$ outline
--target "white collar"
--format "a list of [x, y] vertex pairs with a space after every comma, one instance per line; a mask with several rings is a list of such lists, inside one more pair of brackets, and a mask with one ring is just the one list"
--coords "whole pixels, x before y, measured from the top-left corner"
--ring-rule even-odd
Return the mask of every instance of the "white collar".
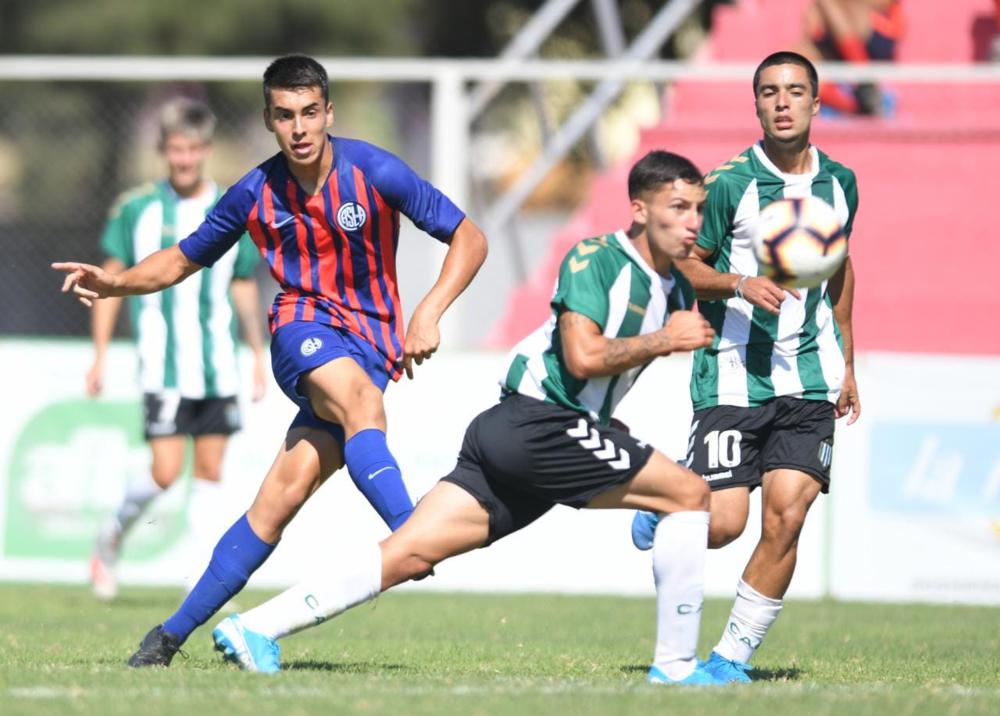
[[675, 285], [675, 280], [672, 274], [665, 277], [661, 275], [652, 267], [648, 263], [639, 253], [629, 239], [624, 229], [619, 229], [614, 235], [621, 247], [640, 267], [650, 278], [654, 283], [659, 282], [665, 294], [669, 294]]
[[800, 183], [811, 182], [818, 173], [820, 164], [817, 150], [815, 146], [810, 145], [809, 150], [811, 161], [811, 171], [800, 174], [794, 174], [782, 172], [770, 159], [766, 154], [763, 147], [763, 139], [757, 143], [753, 145], [753, 149], [758, 159], [769, 171], [785, 181], [787, 183]]

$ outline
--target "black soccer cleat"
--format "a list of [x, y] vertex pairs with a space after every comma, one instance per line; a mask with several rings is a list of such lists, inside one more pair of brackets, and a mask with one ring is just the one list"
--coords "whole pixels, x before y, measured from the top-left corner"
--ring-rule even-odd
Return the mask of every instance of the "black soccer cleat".
[[129, 659], [127, 663], [129, 667], [137, 668], [142, 667], [160, 666], [165, 667], [169, 666], [174, 655], [180, 652], [181, 641], [178, 637], [163, 630], [163, 625], [157, 625], [145, 635], [138, 649]]

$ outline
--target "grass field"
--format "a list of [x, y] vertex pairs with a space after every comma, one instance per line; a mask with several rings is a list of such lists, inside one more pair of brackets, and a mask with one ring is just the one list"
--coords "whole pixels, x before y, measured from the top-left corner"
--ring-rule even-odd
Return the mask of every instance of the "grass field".
[[[18, 714], [211, 713], [232, 714], [381, 713], [404, 714], [657, 714], [666, 713], [771, 716], [778, 714], [1000, 714], [1000, 609], [803, 602], [790, 602], [756, 660], [758, 681], [750, 686], [707, 689], [654, 687], [643, 683], [653, 645], [653, 600], [603, 597], [446, 595], [419, 593], [389, 594], [312, 631], [283, 641], [284, 671], [279, 675], [246, 674], [222, 662], [212, 650], [207, 627], [196, 632], [185, 647], [189, 659], [177, 658], [169, 670], [129, 670], [123, 663], [147, 628], [174, 609], [179, 594], [173, 590], [126, 590], [114, 605], [97, 604], [84, 588], [0, 585], [0, 714]], [[702, 656], [714, 644], [730, 603], [708, 601], [702, 624]], [[252, 606], [265, 595], [247, 593], [239, 601]]]

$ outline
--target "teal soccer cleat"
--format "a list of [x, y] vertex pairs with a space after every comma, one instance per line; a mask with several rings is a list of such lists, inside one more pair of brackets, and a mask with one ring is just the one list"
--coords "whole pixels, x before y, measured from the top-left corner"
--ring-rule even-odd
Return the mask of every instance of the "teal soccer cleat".
[[699, 661], [698, 664], [692, 673], [683, 679], [679, 680], [675, 680], [670, 678], [662, 671], [653, 664], [650, 668], [647, 677], [647, 682], [653, 684], [676, 685], [709, 686], [714, 686], [723, 685], [728, 682], [721, 681], [706, 669], [705, 664]]
[[654, 534], [660, 518], [658, 514], [652, 512], [642, 511], [637, 511], [633, 518], [631, 529], [631, 535], [633, 543], [637, 549], [645, 551], [651, 549], [653, 545]]
[[726, 659], [715, 651], [712, 651], [708, 659], [704, 664], [704, 668], [722, 683], [750, 683], [752, 680], [747, 672], [751, 669], [750, 664]]
[[225, 660], [236, 664], [243, 670], [262, 673], [276, 673], [280, 671], [280, 647], [276, 641], [262, 634], [247, 629], [242, 625], [238, 614], [226, 618], [218, 624], [212, 633], [215, 649], [223, 654]]

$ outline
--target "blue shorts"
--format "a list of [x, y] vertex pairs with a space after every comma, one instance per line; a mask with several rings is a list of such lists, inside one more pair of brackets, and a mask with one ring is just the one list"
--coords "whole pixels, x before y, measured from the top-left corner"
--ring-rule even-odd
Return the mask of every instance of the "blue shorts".
[[300, 378], [306, 373], [338, 358], [350, 357], [360, 366], [379, 389], [384, 391], [391, 377], [385, 367], [385, 359], [367, 342], [344, 329], [309, 321], [295, 321], [282, 326], [272, 335], [271, 350], [272, 369], [276, 381], [283, 391], [300, 409], [289, 429], [302, 426], [319, 428], [331, 433], [343, 447], [345, 435], [342, 426], [322, 419], [315, 415], [306, 396], [299, 389]]

